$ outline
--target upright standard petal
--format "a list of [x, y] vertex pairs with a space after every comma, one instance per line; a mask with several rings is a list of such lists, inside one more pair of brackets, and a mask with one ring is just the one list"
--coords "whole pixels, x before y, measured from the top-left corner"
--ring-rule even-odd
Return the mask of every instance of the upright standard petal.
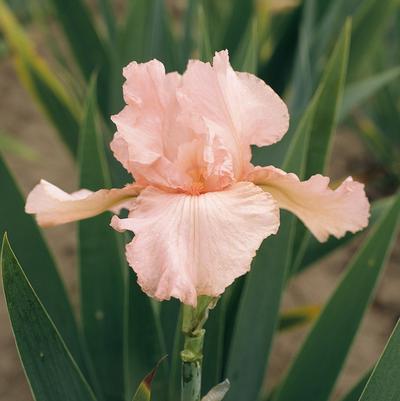
[[270, 195], [251, 183], [237, 183], [223, 191], [206, 193], [199, 195], [177, 194], [167, 193], [151, 187], [145, 189], [138, 198], [135, 207], [127, 219], [120, 219], [114, 216], [111, 226], [120, 231], [129, 230], [135, 233], [135, 239], [125, 247], [128, 261], [138, 276], [138, 282], [147, 294], [160, 300], [176, 297], [186, 304], [196, 305], [198, 295], [218, 296], [239, 276], [245, 274], [250, 268], [251, 261], [264, 238], [277, 232], [279, 225], [279, 212], [276, 203]]
[[177, 99], [177, 89], [181, 81], [180, 75], [176, 73], [166, 74], [162, 63], [154, 60], [144, 64], [131, 63], [123, 70], [126, 81], [124, 85], [124, 98], [127, 104], [123, 110], [111, 118], [117, 127], [118, 132], [114, 136], [111, 146], [115, 156], [134, 177], [137, 182], [145, 186], [150, 185], [169, 190], [181, 190], [187, 192], [205, 191], [220, 189], [230, 184], [233, 179], [231, 156], [217, 137], [211, 133], [195, 133], [191, 127], [185, 125]]
[[227, 51], [216, 53], [212, 65], [196, 60], [189, 61], [187, 70], [183, 76], [183, 84], [178, 90], [178, 98], [187, 121], [196, 132], [206, 129], [219, 136], [224, 144], [231, 152], [235, 160], [235, 170], [236, 176], [239, 180], [243, 171], [247, 167], [246, 162], [250, 161], [251, 156], [249, 144], [255, 144], [261, 146], [270, 145], [280, 140], [288, 129], [289, 117], [287, 107], [275, 92], [261, 80], [251, 74], [235, 72], [230, 65]]
[[133, 174], [137, 182], [142, 184], [151, 183], [159, 183], [164, 186], [173, 185], [184, 182], [185, 178], [177, 172], [171, 161], [177, 152], [175, 144], [176, 139], [172, 134], [176, 136], [185, 135], [186, 130], [176, 127], [178, 121], [176, 117], [178, 112], [178, 105], [176, 97], [176, 90], [181, 78], [178, 73], [166, 74], [163, 64], [156, 60], [140, 64], [133, 62], [123, 69], [126, 80], [123, 87], [124, 97], [127, 106], [119, 113], [111, 118], [116, 125], [118, 130], [111, 144], [111, 148], [115, 156], [129, 172]]
[[353, 180], [350, 176], [338, 187], [334, 190], [329, 188], [329, 178], [321, 175], [314, 175], [309, 180], [301, 182], [295, 174], [285, 172], [272, 166], [266, 167], [257, 167], [249, 174], [248, 179], [268, 192], [276, 199], [280, 208], [286, 209], [293, 213], [303, 222], [319, 241], [326, 241], [329, 235], [333, 235], [338, 238], [342, 237], [347, 231], [356, 232], [367, 226], [369, 215], [369, 203], [364, 190], [364, 185]]
[[83, 189], [71, 194], [69, 194], [45, 180], [41, 180], [41, 182], [32, 190], [28, 196], [25, 208], [26, 213], [35, 214], [39, 225], [46, 227], [54, 226], [95, 216], [107, 210], [114, 211], [123, 206], [130, 199], [132, 199], [139, 194], [142, 187], [135, 185], [129, 185], [121, 189], [114, 189], [108, 190], [104, 189], [94, 192]]

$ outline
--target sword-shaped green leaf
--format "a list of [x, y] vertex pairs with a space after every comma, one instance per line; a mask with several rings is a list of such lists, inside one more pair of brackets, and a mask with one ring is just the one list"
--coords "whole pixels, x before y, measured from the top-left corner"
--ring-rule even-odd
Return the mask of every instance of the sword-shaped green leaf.
[[235, 56], [232, 64], [234, 68], [240, 71], [244, 71], [249, 73], [256, 74], [258, 68], [259, 46], [257, 20], [254, 18], [249, 25], [245, 35], [243, 37], [239, 48]]
[[[161, 326], [159, 318], [155, 313], [150, 299], [141, 289], [137, 283], [137, 278], [133, 270], [129, 268], [126, 296], [125, 335], [125, 352], [124, 356], [125, 366], [126, 390], [126, 398], [130, 399], [144, 376], [166, 353], [164, 339], [162, 335]], [[165, 400], [167, 390], [166, 375], [166, 367], [162, 366], [161, 371], [153, 385], [153, 400]]]
[[8, 44], [15, 54], [15, 59], [17, 71], [20, 79], [31, 94], [38, 102], [46, 115], [57, 129], [63, 141], [67, 146], [71, 153], [75, 155], [77, 150], [80, 113], [76, 100], [71, 97], [50, 69], [44, 59], [40, 57], [26, 33], [4, 1], [0, 0], [0, 29], [3, 31]]
[[351, 23], [348, 19], [324, 73], [323, 85], [319, 87], [315, 104], [315, 111], [314, 118], [310, 133], [309, 144], [305, 174], [307, 178], [314, 174], [320, 173], [325, 171], [330, 154], [330, 149], [333, 137], [333, 133], [336, 126], [339, 110], [342, 100], [346, 75], [350, 45], [351, 27]]
[[359, 401], [394, 401], [400, 399], [400, 366], [399, 362], [400, 352], [400, 323], [398, 322], [386, 346], [384, 351], [372, 373], [360, 398]]
[[371, 64], [371, 57], [374, 57], [378, 46], [384, 35], [390, 15], [394, 13], [398, 4], [398, 0], [364, 0], [360, 5], [356, 15], [354, 17], [354, 21], [352, 37], [352, 43], [349, 61], [349, 81], [353, 82], [358, 79], [360, 75], [365, 75]]
[[361, 248], [352, 259], [343, 278], [322, 312], [304, 343], [275, 396], [273, 401], [291, 401], [295, 399], [321, 401], [327, 400], [343, 365], [366, 309], [370, 302], [379, 277], [389, 255], [399, 227], [400, 207], [400, 193], [394, 200], [392, 205], [376, 224], [364, 242]]
[[163, 62], [168, 72], [179, 69], [178, 67], [184, 67], [179, 62], [177, 54], [178, 47], [173, 36], [171, 28], [171, 20], [164, 0], [130, 0], [128, 8], [127, 16], [122, 28], [121, 33], [122, 59], [124, 64], [133, 60], [140, 62], [150, 61], [148, 60], [155, 58]]
[[202, 393], [209, 391], [221, 381], [223, 371], [224, 349], [225, 326], [226, 316], [226, 310], [227, 304], [223, 296], [218, 301], [217, 305], [210, 312], [209, 317], [205, 325], [206, 333], [204, 343], [204, 350], [202, 382]]
[[[332, 140], [337, 121], [337, 118], [344, 88], [350, 44], [351, 24], [348, 20], [340, 36], [324, 73], [321, 83], [311, 101], [314, 111], [309, 133], [309, 145], [305, 162], [305, 168], [300, 178], [308, 178], [313, 175], [324, 172], [328, 163], [330, 154]], [[297, 268], [306, 246], [309, 236], [303, 224], [297, 223], [294, 249], [295, 259], [292, 267], [292, 271]]]
[[199, 59], [206, 62], [212, 60], [213, 55], [213, 51], [210, 39], [206, 16], [202, 4], [199, 4], [197, 8], [197, 28], [196, 37], [197, 47], [199, 55]]
[[[232, 331], [227, 358], [227, 363], [224, 374], [231, 381], [231, 389], [226, 397], [227, 401], [255, 400], [259, 394], [264, 378], [273, 337], [278, 323], [278, 315], [281, 298], [292, 255], [294, 217], [284, 212], [281, 215], [281, 222], [278, 234], [264, 241], [257, 253], [250, 272], [246, 277], [237, 312], [237, 316], [232, 327], [227, 328]], [[284, 165], [285, 169], [299, 173], [304, 169], [305, 157], [308, 147], [308, 133], [314, 110], [313, 107], [309, 107], [302, 119], [293, 137], [293, 141], [287, 154]], [[255, 311], [262, 311], [261, 318], [254, 319]]]
[[[34, 396], [36, 401], [52, 401], [56, 400], [73, 401], [96, 401], [95, 397], [49, 315], [28, 280], [15, 256], [5, 235], [3, 241], [1, 257], [2, 272], [5, 295], [12, 325], [20, 356]], [[47, 278], [47, 284], [51, 285]]]
[[183, 55], [183, 61], [186, 63], [189, 58], [190, 60], [193, 49], [193, 42], [194, 44], [193, 38], [195, 34], [194, 30], [196, 26], [196, 14], [198, 11], [200, 5], [198, 0], [188, 0], [186, 4], [186, 9], [183, 21], [183, 37], [181, 46]]
[[112, 83], [111, 77], [115, 76], [111, 72], [111, 62], [110, 58], [113, 49], [107, 49], [103, 40], [100, 36], [97, 30], [95, 20], [84, 0], [50, 0], [50, 4], [54, 7], [57, 16], [69, 45], [77, 63], [86, 81], [89, 82], [94, 73], [98, 73], [98, 99], [100, 108], [104, 116], [108, 117], [110, 109], [110, 87]]
[[102, 17], [107, 28], [108, 37], [112, 45], [114, 45], [113, 41], [115, 41], [117, 33], [117, 23], [116, 16], [114, 12], [112, 4], [112, 0], [97, 0]]
[[254, 2], [252, 1], [233, 0], [231, 7], [228, 9], [231, 11], [230, 14], [227, 18], [227, 23], [225, 32], [221, 48], [226, 49], [230, 52], [231, 56], [233, 56], [237, 49], [241, 39], [250, 22], [255, 9]]
[[[124, 393], [123, 342], [124, 295], [126, 266], [123, 262], [123, 254], [118, 235], [109, 225], [111, 217], [110, 213], [104, 213], [93, 218], [79, 222], [79, 270], [81, 297], [81, 313], [84, 334], [90, 356], [102, 390], [107, 400], [116, 401], [122, 401]], [[104, 146], [97, 122], [96, 93], [93, 80], [88, 96], [86, 108], [81, 130], [80, 159], [80, 186], [93, 191], [109, 187], [110, 181], [104, 153]]]
[[[323, 75], [316, 91], [308, 106], [313, 105], [314, 111], [314, 115], [309, 129], [310, 143], [306, 160], [306, 166], [304, 174], [307, 178], [316, 172], [321, 173], [327, 162], [329, 156], [330, 146], [343, 91], [350, 41], [351, 25], [349, 20], [345, 26], [330, 57]], [[291, 127], [289, 131], [279, 143], [262, 149], [256, 149], [254, 160], [258, 164], [264, 165], [266, 164], [281, 165], [286, 155], [297, 127], [299, 118], [294, 117], [291, 122]]]
[[343, 120], [354, 108], [362, 104], [362, 102], [366, 100], [394, 80], [400, 77], [400, 67], [395, 67], [370, 77], [359, 82], [356, 82], [348, 86], [345, 90], [343, 98], [343, 103], [340, 110], [339, 116], [339, 120]]
[[61, 279], [52, 256], [34, 219], [24, 211], [24, 200], [14, 179], [0, 155], [0, 181], [5, 189], [0, 198], [0, 233], [7, 231], [9, 238], [13, 243], [14, 249], [18, 252], [24, 273], [59, 331], [77, 363], [84, 371], [84, 359], [82, 355], [79, 334], [70, 303], [63, 283]]

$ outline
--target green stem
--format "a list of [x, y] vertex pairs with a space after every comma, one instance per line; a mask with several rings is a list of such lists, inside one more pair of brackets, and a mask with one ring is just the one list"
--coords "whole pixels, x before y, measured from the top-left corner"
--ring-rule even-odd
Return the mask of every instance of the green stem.
[[182, 331], [184, 335], [184, 348], [181, 353], [182, 367], [181, 394], [181, 401], [201, 401], [201, 376], [202, 370], [203, 348], [205, 332], [203, 327], [208, 317], [209, 310], [213, 308], [217, 300], [209, 297], [202, 296], [198, 298], [198, 303], [196, 309], [186, 305], [183, 306], [183, 312]]
[[205, 330], [201, 330], [193, 336], [189, 335], [185, 335], [185, 340], [184, 349], [181, 354], [182, 364], [181, 400], [182, 401], [200, 401], [201, 397], [201, 380], [203, 352], [203, 347]]

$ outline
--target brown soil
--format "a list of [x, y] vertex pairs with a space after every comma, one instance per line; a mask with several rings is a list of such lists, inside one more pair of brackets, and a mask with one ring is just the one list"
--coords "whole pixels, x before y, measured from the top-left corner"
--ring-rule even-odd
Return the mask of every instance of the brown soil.
[[[36, 151], [40, 157], [35, 161], [29, 162], [10, 154], [6, 158], [25, 194], [37, 183], [40, 178], [44, 178], [69, 191], [76, 189], [76, 175], [72, 160], [58, 140], [57, 136], [29, 97], [20, 85], [9, 62], [3, 61], [0, 66], [0, 129], [12, 134]], [[376, 299], [363, 324], [345, 368], [336, 388], [334, 399], [345, 392], [374, 362], [379, 355], [400, 313], [400, 271], [398, 264], [400, 257], [400, 250], [398, 246], [391, 258], [387, 271], [381, 283]], [[283, 301], [283, 308], [309, 304], [321, 304], [328, 298], [335, 286], [346, 263], [357, 248], [353, 245], [332, 256], [327, 260], [298, 277], [290, 284]], [[16, 351], [3, 296], [0, 297], [0, 401], [27, 401], [32, 400]], [[44, 231], [59, 264], [60, 269], [73, 300], [77, 300], [77, 285], [75, 275], [75, 232], [73, 224]], [[367, 156], [357, 137], [345, 132], [337, 134], [333, 158], [335, 162], [331, 172], [334, 177], [341, 177], [353, 173], [367, 160]], [[272, 385], [277, 382], [288, 365], [289, 361], [301, 344], [308, 328], [302, 328], [282, 335], [275, 341], [268, 383]]]

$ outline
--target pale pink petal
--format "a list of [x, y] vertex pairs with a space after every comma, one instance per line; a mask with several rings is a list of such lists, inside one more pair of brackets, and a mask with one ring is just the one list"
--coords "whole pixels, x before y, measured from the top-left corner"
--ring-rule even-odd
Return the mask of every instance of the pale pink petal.
[[35, 214], [39, 225], [46, 227], [58, 225], [91, 217], [101, 213], [107, 210], [111, 210], [115, 211], [124, 206], [128, 200], [137, 196], [140, 192], [142, 187], [135, 185], [130, 185], [120, 189], [114, 189], [108, 190], [104, 189], [94, 192], [85, 189], [69, 194], [45, 180], [42, 180], [29, 194], [26, 202], [25, 211], [31, 214]]
[[234, 182], [232, 160], [228, 151], [221, 144], [218, 138], [207, 135], [200, 135], [198, 138], [180, 145], [175, 163], [181, 172], [191, 179], [190, 183], [179, 187], [186, 192], [193, 194], [221, 190], [228, 186]]
[[278, 95], [263, 81], [254, 75], [247, 73], [237, 73], [240, 80], [245, 88], [243, 96], [246, 96], [246, 101], [242, 101], [242, 114], [245, 121], [247, 138], [250, 143], [259, 146], [267, 146], [280, 141], [289, 128], [289, 113], [286, 105]]
[[111, 226], [120, 231], [129, 230], [135, 233], [135, 237], [131, 243], [127, 245], [126, 252], [128, 261], [138, 275], [138, 282], [147, 294], [160, 300], [176, 297], [186, 304], [196, 305], [198, 295], [218, 296], [239, 276], [245, 274], [250, 268], [251, 261], [264, 238], [276, 233], [279, 225], [279, 213], [276, 203], [270, 195], [251, 183], [236, 183], [223, 191], [206, 193], [197, 196], [167, 193], [151, 187], [145, 189], [138, 198], [136, 206], [127, 219], [120, 219], [114, 216]]
[[118, 114], [111, 117], [118, 130], [111, 144], [111, 148], [115, 156], [134, 177], [137, 183], [144, 186], [152, 185], [164, 190], [175, 190], [193, 193], [222, 189], [234, 181], [232, 156], [230, 152], [215, 133], [206, 129], [195, 132], [182, 115], [182, 108], [177, 99], [177, 91], [181, 84], [181, 77], [178, 73], [166, 74], [163, 65], [155, 60], [142, 64], [132, 63], [123, 70], [126, 80], [124, 87], [124, 96], [127, 106]]
[[293, 213], [303, 222], [319, 241], [326, 241], [329, 235], [333, 235], [338, 238], [344, 236], [347, 231], [356, 232], [367, 226], [370, 206], [364, 190], [364, 185], [353, 180], [350, 176], [338, 187], [334, 190], [329, 188], [329, 178], [321, 175], [314, 175], [309, 180], [301, 182], [295, 174], [285, 172], [272, 166], [266, 167], [257, 167], [249, 174], [248, 179], [268, 192], [276, 199], [280, 208], [286, 209]]
[[174, 166], [173, 161], [177, 153], [177, 143], [182, 142], [187, 135], [192, 140], [192, 132], [178, 126], [179, 122], [177, 118], [178, 106], [176, 95], [176, 90], [181, 78], [177, 73], [166, 74], [163, 64], [155, 60], [143, 64], [133, 63], [124, 68], [124, 74], [126, 81], [123, 88], [124, 96], [127, 106], [118, 114], [111, 118], [116, 125], [118, 130], [111, 144], [111, 148], [115, 156], [129, 172], [133, 174], [139, 184], [145, 185], [149, 184], [176, 187], [184, 184], [189, 180]]
[[230, 65], [227, 50], [215, 54], [212, 67], [209, 63], [193, 60], [189, 62], [187, 70], [183, 76], [183, 85], [178, 90], [178, 98], [187, 122], [197, 132], [207, 129], [220, 137], [224, 146], [228, 148], [232, 155], [235, 162], [235, 174], [238, 179], [247, 166], [251, 156], [249, 144], [255, 144], [261, 146], [268, 145], [279, 141], [287, 130], [289, 119], [287, 107], [275, 92], [261, 80], [250, 74], [235, 72]]
[[176, 188], [180, 186], [189, 185], [190, 179], [182, 172], [164, 155], [162, 123], [158, 119], [157, 115], [152, 114], [147, 121], [137, 121], [135, 117], [135, 112], [131, 106], [126, 106], [121, 112], [112, 118], [113, 122], [117, 125], [118, 131], [114, 136], [110, 146], [115, 156], [134, 177], [136, 182], [143, 186], [150, 185], [156, 185], [164, 187]]

